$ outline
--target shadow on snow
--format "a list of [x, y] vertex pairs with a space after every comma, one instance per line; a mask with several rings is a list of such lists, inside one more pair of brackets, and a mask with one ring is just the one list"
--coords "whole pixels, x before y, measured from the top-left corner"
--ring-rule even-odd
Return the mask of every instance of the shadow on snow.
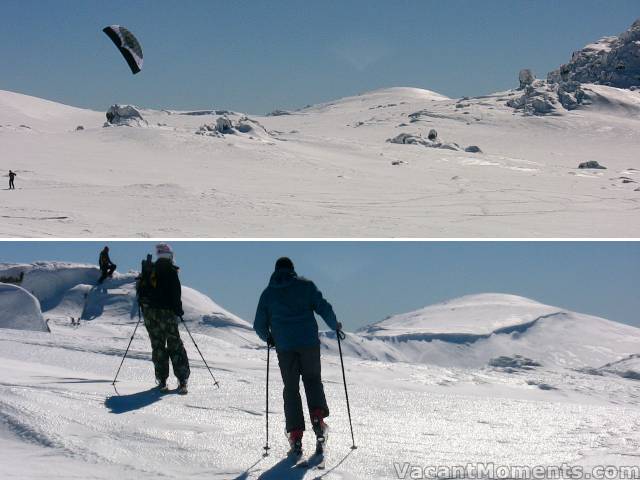
[[140, 409], [148, 406], [160, 400], [167, 393], [162, 393], [158, 388], [154, 387], [151, 389], [127, 395], [119, 395], [108, 397], [105, 401], [105, 406], [110, 409], [110, 413], [120, 414]]

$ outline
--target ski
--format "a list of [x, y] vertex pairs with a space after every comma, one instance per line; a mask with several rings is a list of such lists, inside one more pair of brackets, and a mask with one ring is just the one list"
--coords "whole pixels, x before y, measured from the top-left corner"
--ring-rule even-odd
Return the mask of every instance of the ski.
[[323, 470], [325, 467], [325, 453], [314, 453], [305, 459], [301, 460], [296, 464], [296, 468], [309, 469], [316, 469]]

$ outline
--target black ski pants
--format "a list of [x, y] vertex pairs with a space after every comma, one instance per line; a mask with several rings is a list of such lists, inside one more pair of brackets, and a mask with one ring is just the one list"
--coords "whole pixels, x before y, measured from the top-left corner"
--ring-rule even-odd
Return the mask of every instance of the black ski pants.
[[112, 275], [116, 269], [117, 266], [115, 264], [111, 264], [108, 268], [104, 269], [101, 269], [102, 274], [98, 281], [99, 285], [100, 284], [108, 277], [112, 276]]
[[323, 417], [329, 416], [329, 412], [321, 378], [320, 345], [292, 350], [277, 352], [279, 365], [284, 386], [283, 394], [286, 423], [286, 431], [305, 430], [305, 425], [303, 409], [300, 393], [300, 376], [304, 385], [308, 408], [310, 413], [318, 409], [323, 410]]

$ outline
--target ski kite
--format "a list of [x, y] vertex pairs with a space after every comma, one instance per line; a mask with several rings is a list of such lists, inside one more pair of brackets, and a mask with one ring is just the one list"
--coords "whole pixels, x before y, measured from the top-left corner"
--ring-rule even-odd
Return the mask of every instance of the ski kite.
[[143, 54], [140, 44], [134, 35], [127, 29], [118, 25], [112, 25], [104, 28], [103, 31], [113, 42], [119, 50], [127, 62], [133, 74], [137, 74], [142, 70], [143, 64]]

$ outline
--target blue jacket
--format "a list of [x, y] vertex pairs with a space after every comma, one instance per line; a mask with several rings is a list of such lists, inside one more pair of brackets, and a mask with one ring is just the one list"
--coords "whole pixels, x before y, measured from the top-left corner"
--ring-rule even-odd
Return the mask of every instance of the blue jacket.
[[271, 332], [277, 351], [287, 351], [319, 344], [318, 331], [318, 325], [314, 313], [319, 314], [330, 328], [335, 330], [337, 326], [337, 320], [331, 305], [324, 298], [313, 282], [297, 276], [294, 270], [287, 269], [281, 269], [273, 272], [268, 286], [261, 295], [257, 309], [254, 324], [254, 329], [259, 337], [266, 342]]

